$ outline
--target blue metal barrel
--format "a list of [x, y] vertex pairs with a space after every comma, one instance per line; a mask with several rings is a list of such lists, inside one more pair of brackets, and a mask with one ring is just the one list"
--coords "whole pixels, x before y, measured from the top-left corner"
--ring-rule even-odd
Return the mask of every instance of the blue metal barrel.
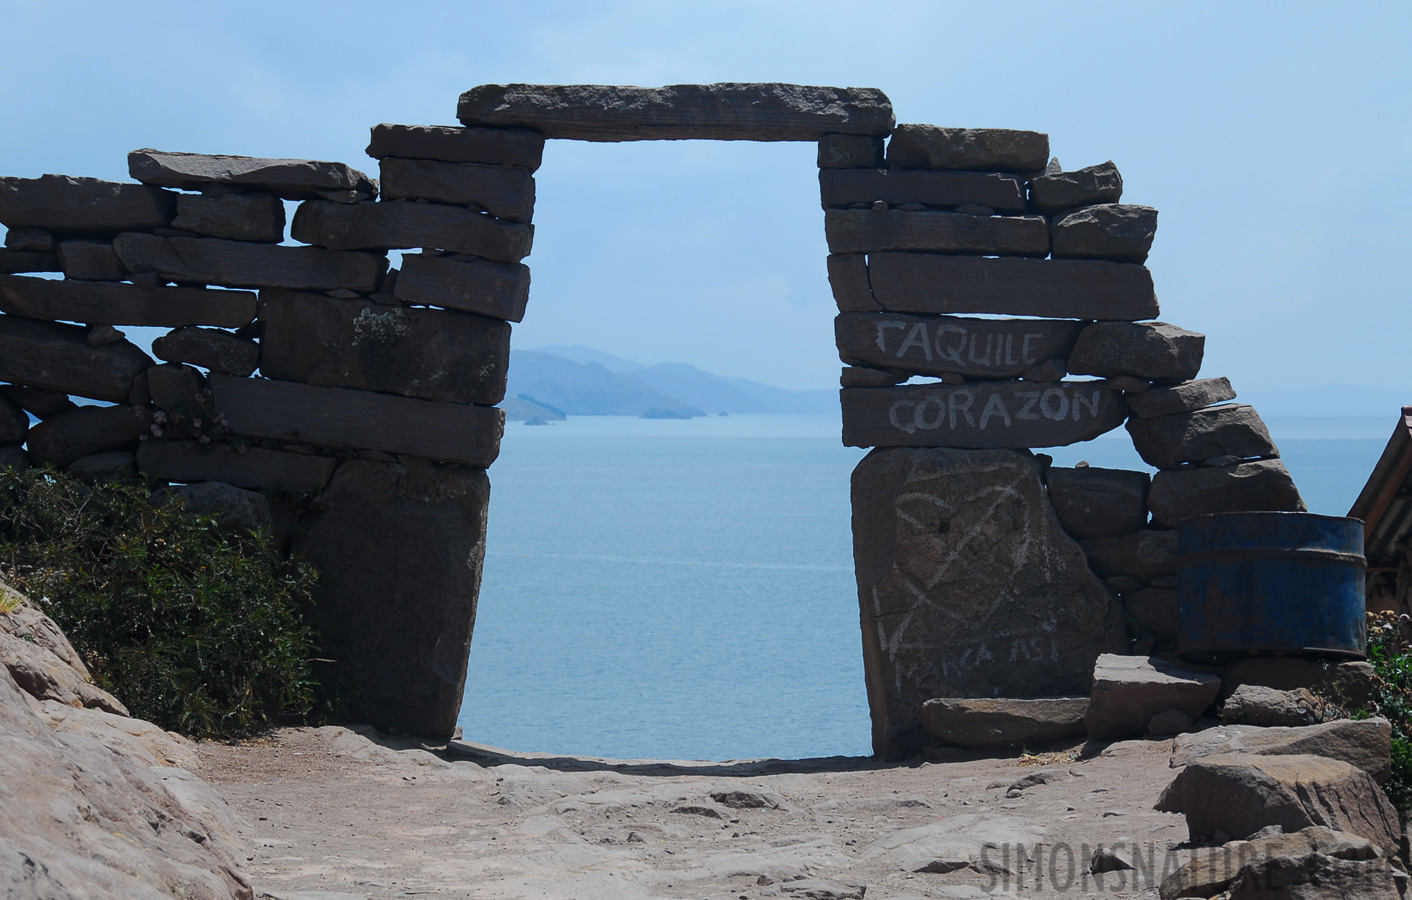
[[1365, 657], [1365, 569], [1363, 521], [1357, 519], [1293, 512], [1239, 512], [1202, 516], [1179, 524], [1178, 542], [1179, 656], [1195, 662], [1223, 662], [1249, 656], [1286, 655], [1351, 659]]

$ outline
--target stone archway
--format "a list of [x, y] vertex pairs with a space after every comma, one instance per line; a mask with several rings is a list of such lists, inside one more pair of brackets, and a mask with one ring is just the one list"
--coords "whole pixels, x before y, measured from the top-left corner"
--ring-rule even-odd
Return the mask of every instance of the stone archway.
[[[489, 467], [498, 453], [511, 326], [526, 310], [535, 172], [546, 139], [606, 141], [696, 139], [816, 142], [842, 373], [843, 441], [875, 449], [854, 474], [855, 553], [875, 751], [904, 754], [923, 741], [918, 703], [933, 697], [1080, 692], [1098, 653], [1169, 642], [1175, 611], [1173, 525], [1203, 511], [1302, 508], [1265, 427], [1247, 406], [1210, 406], [1235, 396], [1224, 379], [1196, 380], [1204, 337], [1162, 323], [1145, 259], [1156, 229], [1155, 209], [1121, 204], [1121, 178], [1111, 162], [1068, 173], [1049, 163], [1048, 137], [1032, 132], [898, 124], [880, 90], [770, 84], [722, 84], [661, 87], [485, 85], [459, 98], [460, 127], [377, 125], [368, 152], [380, 161], [381, 185], [343, 164], [135, 151], [128, 160], [136, 185], [57, 177], [0, 180], [0, 221], [10, 229], [0, 269], [0, 369], [8, 425], [0, 443], [59, 466], [127, 465], [171, 482], [217, 482], [274, 495], [271, 515], [331, 578], [318, 609], [335, 671], [355, 697], [354, 714], [379, 727], [438, 736], [451, 734], [462, 697], [484, 549]], [[1156, 475], [1051, 469], [1027, 450], [1088, 439], [1125, 423]], [[153, 346], [161, 366], [105, 326], [152, 325], [175, 329]], [[307, 246], [283, 246], [283, 199], [302, 202], [289, 234]], [[68, 393], [117, 405], [69, 409]], [[419, 249], [390, 273], [385, 253]], [[61, 270], [63, 282], [18, 274]]]

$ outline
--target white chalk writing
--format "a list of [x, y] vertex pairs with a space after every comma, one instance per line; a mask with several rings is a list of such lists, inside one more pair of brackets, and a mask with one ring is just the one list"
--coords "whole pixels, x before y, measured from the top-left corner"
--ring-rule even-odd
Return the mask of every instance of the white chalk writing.
[[1104, 389], [1073, 385], [1047, 387], [1043, 390], [1015, 391], [1009, 399], [1003, 392], [987, 392], [978, 418], [972, 411], [978, 400], [977, 392], [969, 388], [958, 388], [925, 395], [918, 399], [898, 399], [889, 408], [889, 421], [892, 426], [909, 434], [921, 431], [970, 429], [1009, 428], [1016, 422], [1045, 420], [1058, 421], [1069, 419], [1075, 422], [1098, 418]]
[[[930, 323], [924, 321], [910, 322], [893, 319], [880, 319], [875, 323], [876, 333], [875, 343], [879, 351], [903, 360], [910, 353], [928, 361], [938, 360], [960, 366], [1030, 366], [1040, 362], [1035, 344], [1043, 341], [1046, 336], [1043, 332], [1009, 333], [979, 333], [958, 322], [946, 321]], [[889, 337], [900, 338], [895, 351], [890, 349]]]

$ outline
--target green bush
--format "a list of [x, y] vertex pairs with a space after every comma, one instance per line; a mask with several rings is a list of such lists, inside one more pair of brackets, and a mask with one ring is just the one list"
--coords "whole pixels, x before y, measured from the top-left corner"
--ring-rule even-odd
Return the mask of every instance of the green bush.
[[156, 504], [150, 501], [151, 485], [113, 482], [91, 487], [53, 470], [0, 470], [0, 570], [60, 625], [84, 658], [99, 685], [119, 697], [135, 715], [168, 729], [198, 737], [249, 735], [283, 715], [305, 715], [313, 708], [313, 632], [301, 613], [310, 601], [317, 574], [305, 561], [283, 556], [267, 534], [219, 528], [212, 517], [185, 514], [178, 503]]
[[1392, 776], [1383, 787], [1405, 820], [1412, 811], [1412, 647], [1398, 617], [1392, 613], [1369, 613], [1367, 619], [1367, 655], [1379, 680], [1372, 701], [1366, 708], [1355, 712], [1354, 716], [1377, 715], [1385, 717], [1391, 723], [1392, 737], [1391, 759]]

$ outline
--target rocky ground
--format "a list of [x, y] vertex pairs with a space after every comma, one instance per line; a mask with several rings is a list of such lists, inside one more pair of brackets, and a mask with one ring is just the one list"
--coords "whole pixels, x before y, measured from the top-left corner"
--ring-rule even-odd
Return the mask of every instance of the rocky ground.
[[[455, 761], [366, 733], [330, 728], [278, 730], [265, 740], [238, 744], [202, 743], [197, 773], [215, 786], [247, 821], [248, 873], [258, 896], [296, 900], [337, 900], [428, 895], [474, 898], [719, 898], [793, 897], [960, 898], [1012, 893], [1027, 896], [1155, 896], [1160, 879], [1191, 857], [1183, 816], [1152, 810], [1171, 777], [1171, 740], [1119, 742], [1086, 759], [1078, 745], [1036, 757], [970, 754], [932, 762], [889, 764], [855, 758], [717, 763], [626, 762], [507, 753], [460, 743]], [[1093, 850], [1102, 845], [1134, 858], [1140, 869], [1089, 874]]]

